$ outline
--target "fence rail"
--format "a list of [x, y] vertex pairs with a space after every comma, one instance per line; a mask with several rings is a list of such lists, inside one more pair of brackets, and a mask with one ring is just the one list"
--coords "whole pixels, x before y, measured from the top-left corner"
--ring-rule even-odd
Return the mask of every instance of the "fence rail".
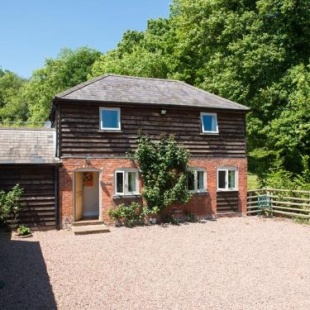
[[276, 189], [272, 189], [269, 188], [265, 189], [252, 190], [248, 191], [247, 200], [247, 215], [264, 214], [277, 215], [295, 218], [310, 219], [310, 191], [286, 190]]

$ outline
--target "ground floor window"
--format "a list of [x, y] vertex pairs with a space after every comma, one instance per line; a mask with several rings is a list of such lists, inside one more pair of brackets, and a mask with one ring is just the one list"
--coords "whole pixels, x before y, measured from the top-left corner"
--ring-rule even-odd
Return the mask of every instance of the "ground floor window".
[[204, 170], [203, 169], [191, 168], [188, 171], [187, 182], [187, 186], [189, 191], [196, 192], [201, 192], [206, 191], [206, 174]]
[[218, 183], [217, 181], [218, 186], [218, 190], [237, 190], [238, 188], [238, 181], [237, 183], [238, 177], [238, 172], [237, 168], [233, 167], [229, 167], [227, 168], [219, 168], [218, 171]]
[[137, 194], [139, 193], [138, 178], [138, 170], [136, 169], [124, 169], [122, 170], [117, 170], [115, 173], [115, 194], [118, 195], [132, 195]]

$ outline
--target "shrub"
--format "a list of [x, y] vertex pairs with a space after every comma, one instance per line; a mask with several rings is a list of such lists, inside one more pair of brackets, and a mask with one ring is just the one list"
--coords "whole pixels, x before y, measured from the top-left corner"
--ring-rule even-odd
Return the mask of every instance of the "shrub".
[[9, 222], [10, 220], [13, 225], [16, 225], [18, 220], [18, 216], [22, 208], [22, 204], [20, 201], [20, 199], [23, 193], [23, 188], [21, 188], [19, 184], [16, 184], [12, 189], [12, 190], [6, 193], [2, 190], [0, 190], [0, 221], [5, 224], [8, 224], [8, 220]]
[[145, 223], [146, 219], [150, 216], [155, 214], [160, 210], [156, 208], [152, 209], [145, 207], [144, 207], [138, 203], [134, 202], [133, 201], [130, 205], [122, 204], [119, 205], [109, 210], [108, 213], [109, 217], [115, 221], [117, 225], [124, 225], [128, 227], [132, 227], [132, 226]]
[[30, 228], [27, 227], [23, 225], [20, 225], [17, 230], [18, 235], [23, 236], [27, 236], [31, 234], [31, 232]]

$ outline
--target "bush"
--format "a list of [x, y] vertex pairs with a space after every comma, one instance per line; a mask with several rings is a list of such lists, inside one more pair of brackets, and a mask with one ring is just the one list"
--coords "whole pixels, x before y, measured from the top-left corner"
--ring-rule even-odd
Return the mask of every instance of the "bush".
[[4, 224], [8, 224], [9, 220], [13, 225], [16, 225], [18, 220], [18, 216], [22, 208], [22, 204], [20, 201], [20, 199], [23, 193], [23, 188], [21, 188], [18, 183], [17, 186], [16, 184], [12, 189], [12, 190], [6, 193], [2, 190], [0, 190], [0, 221]]
[[20, 225], [17, 230], [18, 235], [21, 236], [27, 236], [31, 234], [31, 232], [30, 228], [27, 227], [23, 225]]
[[108, 211], [108, 214], [111, 219], [115, 221], [117, 225], [124, 225], [128, 227], [131, 227], [136, 225], [145, 223], [146, 219], [150, 216], [155, 214], [158, 213], [159, 209], [155, 208], [154, 209], [150, 209], [146, 207], [144, 207], [138, 203], [134, 202], [133, 201], [130, 205], [122, 204], [119, 205]]

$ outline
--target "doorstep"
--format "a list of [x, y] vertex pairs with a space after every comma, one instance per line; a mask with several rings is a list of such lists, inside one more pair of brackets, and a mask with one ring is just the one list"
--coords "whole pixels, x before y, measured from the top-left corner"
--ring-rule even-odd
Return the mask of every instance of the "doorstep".
[[216, 218], [227, 217], [239, 217], [242, 215], [238, 212], [232, 211], [226, 211], [224, 212], [217, 212], [215, 215]]
[[105, 225], [103, 221], [93, 220], [88, 220], [86, 221], [81, 221], [73, 223], [72, 224], [72, 230], [76, 235], [85, 234], [103, 233], [110, 232], [109, 228]]

